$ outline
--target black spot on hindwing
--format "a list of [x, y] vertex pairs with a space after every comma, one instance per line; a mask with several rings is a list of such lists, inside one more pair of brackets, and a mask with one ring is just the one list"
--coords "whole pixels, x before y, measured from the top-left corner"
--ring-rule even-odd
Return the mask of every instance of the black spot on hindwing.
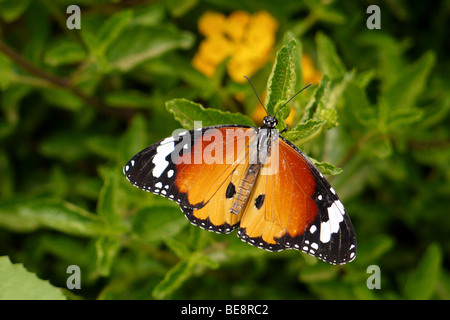
[[231, 182], [230, 182], [227, 188], [226, 193], [226, 198], [229, 199], [233, 198], [233, 197], [236, 193], [235, 185]]
[[262, 206], [264, 202], [265, 196], [265, 194], [262, 194], [258, 196], [255, 200], [255, 208], [257, 208], [259, 210]]

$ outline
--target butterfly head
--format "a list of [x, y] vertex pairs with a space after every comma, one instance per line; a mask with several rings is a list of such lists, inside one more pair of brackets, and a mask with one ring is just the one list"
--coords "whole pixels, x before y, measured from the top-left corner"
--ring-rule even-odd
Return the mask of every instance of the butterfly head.
[[278, 121], [275, 116], [265, 116], [263, 120], [263, 127], [270, 129], [274, 129], [277, 126], [278, 122]]

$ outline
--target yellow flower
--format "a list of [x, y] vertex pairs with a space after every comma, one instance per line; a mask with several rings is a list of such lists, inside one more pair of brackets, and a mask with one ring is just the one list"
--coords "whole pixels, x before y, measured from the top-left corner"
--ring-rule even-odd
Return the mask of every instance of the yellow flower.
[[194, 55], [192, 62], [192, 63], [194, 67], [205, 75], [209, 77], [213, 77], [216, 69], [216, 66], [205, 59], [198, 53]]
[[199, 51], [198, 53], [212, 64], [217, 65], [225, 59], [231, 52], [232, 47], [232, 43], [226, 38], [222, 35], [215, 35], [209, 37], [203, 41], [200, 45]]
[[241, 41], [245, 33], [245, 31], [250, 20], [250, 13], [243, 11], [234, 11], [229, 15], [225, 25], [225, 31], [226, 35], [230, 37], [235, 42]]
[[198, 52], [196, 53], [192, 62], [194, 67], [203, 73], [208, 76], [213, 76], [216, 68], [225, 58], [230, 57], [230, 59], [227, 63], [227, 71], [231, 79], [237, 82], [246, 82], [244, 75], [251, 76], [263, 66], [269, 60], [275, 41], [275, 35], [278, 27], [278, 23], [267, 11], [261, 11], [251, 15], [247, 12], [243, 11], [234, 11], [227, 18], [223, 14], [212, 12], [206, 12], [199, 20], [199, 32], [207, 37], [200, 44]]
[[225, 15], [216, 12], [208, 11], [199, 18], [198, 26], [199, 32], [205, 36], [208, 36], [220, 34], [224, 31], [226, 19]]

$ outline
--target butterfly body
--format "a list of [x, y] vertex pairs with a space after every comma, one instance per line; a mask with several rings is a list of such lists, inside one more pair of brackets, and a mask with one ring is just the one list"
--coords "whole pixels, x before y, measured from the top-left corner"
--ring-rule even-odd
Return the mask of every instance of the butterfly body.
[[336, 193], [313, 163], [293, 144], [278, 134], [276, 117], [266, 116], [262, 127], [258, 128], [238, 125], [222, 125], [196, 129], [179, 133], [155, 143], [132, 157], [124, 168], [125, 175], [132, 184], [141, 189], [158, 194], [178, 203], [182, 211], [191, 223], [209, 231], [220, 233], [229, 233], [238, 228], [238, 235], [244, 242], [269, 251], [279, 251], [285, 249], [294, 249], [303, 251], [331, 264], [342, 264], [352, 261], [356, 254], [356, 239], [352, 224], [343, 206]]

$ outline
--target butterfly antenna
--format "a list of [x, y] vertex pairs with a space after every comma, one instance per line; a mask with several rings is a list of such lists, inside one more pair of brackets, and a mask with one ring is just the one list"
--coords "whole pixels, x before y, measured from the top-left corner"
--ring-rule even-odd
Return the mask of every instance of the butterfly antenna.
[[276, 111], [275, 118], [278, 113], [279, 112], [296, 96], [300, 93], [306, 89], [313, 84], [309, 84], [302, 89], [293, 95], [277, 112]]
[[262, 106], [266, 112], [267, 115], [267, 111], [264, 105], [258, 95], [252, 83], [248, 77], [246, 76], [244, 76], [248, 81], [253, 89], [256, 96]]

